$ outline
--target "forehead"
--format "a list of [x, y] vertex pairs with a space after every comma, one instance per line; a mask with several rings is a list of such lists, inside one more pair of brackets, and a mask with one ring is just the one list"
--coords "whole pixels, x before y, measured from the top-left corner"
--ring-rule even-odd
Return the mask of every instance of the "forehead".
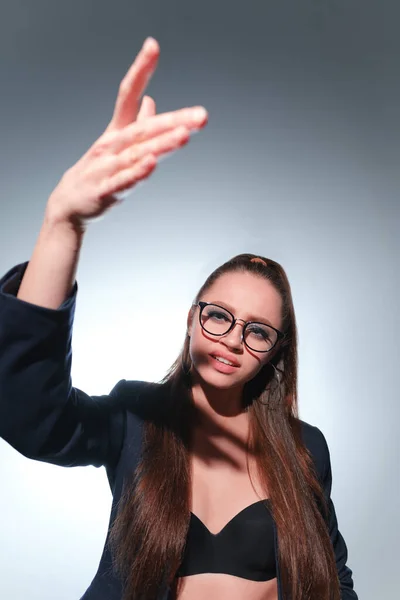
[[220, 277], [202, 296], [201, 300], [218, 303], [231, 309], [235, 316], [248, 320], [252, 319], [256, 317], [260, 320], [269, 323], [278, 328], [281, 326], [281, 311], [282, 303], [280, 295], [271, 283], [265, 279], [251, 273], [246, 272], [244, 273], [226, 273]]

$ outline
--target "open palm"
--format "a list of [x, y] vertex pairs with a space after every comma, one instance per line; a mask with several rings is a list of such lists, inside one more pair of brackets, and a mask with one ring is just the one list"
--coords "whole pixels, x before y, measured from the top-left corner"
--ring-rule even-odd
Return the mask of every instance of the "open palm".
[[181, 109], [156, 115], [156, 104], [150, 96], [142, 96], [147, 85], [157, 66], [159, 55], [159, 44], [152, 38], [148, 38], [125, 76], [121, 82], [112, 118], [104, 132], [89, 149], [71, 168], [66, 171], [48, 200], [47, 213], [51, 215], [53, 221], [70, 221], [82, 223], [99, 216], [121, 199], [121, 193], [132, 188], [139, 181], [149, 176], [155, 168], [159, 156], [173, 151], [186, 144], [189, 139], [191, 131], [204, 127], [207, 122], [207, 111], [200, 106]]

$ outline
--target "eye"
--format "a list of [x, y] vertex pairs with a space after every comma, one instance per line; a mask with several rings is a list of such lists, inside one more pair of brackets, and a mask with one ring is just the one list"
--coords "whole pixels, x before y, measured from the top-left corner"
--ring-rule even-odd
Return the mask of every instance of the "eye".
[[259, 339], [268, 340], [271, 338], [270, 331], [265, 328], [266, 327], [262, 327], [255, 325], [250, 325], [248, 328], [247, 333]]
[[213, 309], [212, 309], [207, 312], [207, 317], [212, 319], [216, 321], [222, 321], [226, 322], [230, 320], [227, 314], [223, 312]]

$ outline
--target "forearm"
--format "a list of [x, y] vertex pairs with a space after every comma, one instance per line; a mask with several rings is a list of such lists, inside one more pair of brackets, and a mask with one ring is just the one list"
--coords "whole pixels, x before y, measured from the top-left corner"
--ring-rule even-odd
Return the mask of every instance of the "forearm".
[[17, 298], [36, 305], [52, 309], [57, 309], [64, 302], [71, 292], [75, 281], [79, 257], [85, 229], [68, 223], [57, 222], [46, 212], [40, 232], [30, 260], [18, 291]]

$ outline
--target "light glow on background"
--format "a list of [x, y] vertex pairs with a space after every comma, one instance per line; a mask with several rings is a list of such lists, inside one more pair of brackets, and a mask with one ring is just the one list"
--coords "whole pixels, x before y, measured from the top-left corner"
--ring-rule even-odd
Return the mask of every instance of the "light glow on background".
[[[119, 206], [89, 227], [81, 254], [73, 345], [73, 383], [90, 394], [107, 394], [119, 379], [159, 380], [177, 356], [185, 336], [187, 311], [204, 278], [221, 263], [240, 252], [260, 253], [283, 264], [292, 287], [299, 332], [299, 391], [300, 417], [323, 430], [330, 448], [333, 473], [332, 494], [360, 600], [393, 597], [398, 584], [399, 411], [397, 375], [399, 360], [399, 259], [400, 254], [399, 147], [399, 66], [398, 5], [392, 2], [284, 0], [242, 3], [137, 1], [52, 3], [48, 0], [5, 2], [0, 27], [2, 97], [0, 162], [2, 173], [0, 272], [30, 258], [40, 227], [47, 198], [62, 174], [102, 132], [110, 117], [119, 82], [147, 35], [153, 35], [161, 44], [160, 66], [147, 91], [156, 99], [159, 112], [201, 103], [209, 110], [209, 125], [182, 150], [162, 161], [152, 177]], [[97, 570], [107, 530], [111, 497], [104, 469], [88, 468], [65, 469], [28, 460], [0, 440], [1, 532], [0, 597], [6, 600], [69, 600], [82, 596]]]

